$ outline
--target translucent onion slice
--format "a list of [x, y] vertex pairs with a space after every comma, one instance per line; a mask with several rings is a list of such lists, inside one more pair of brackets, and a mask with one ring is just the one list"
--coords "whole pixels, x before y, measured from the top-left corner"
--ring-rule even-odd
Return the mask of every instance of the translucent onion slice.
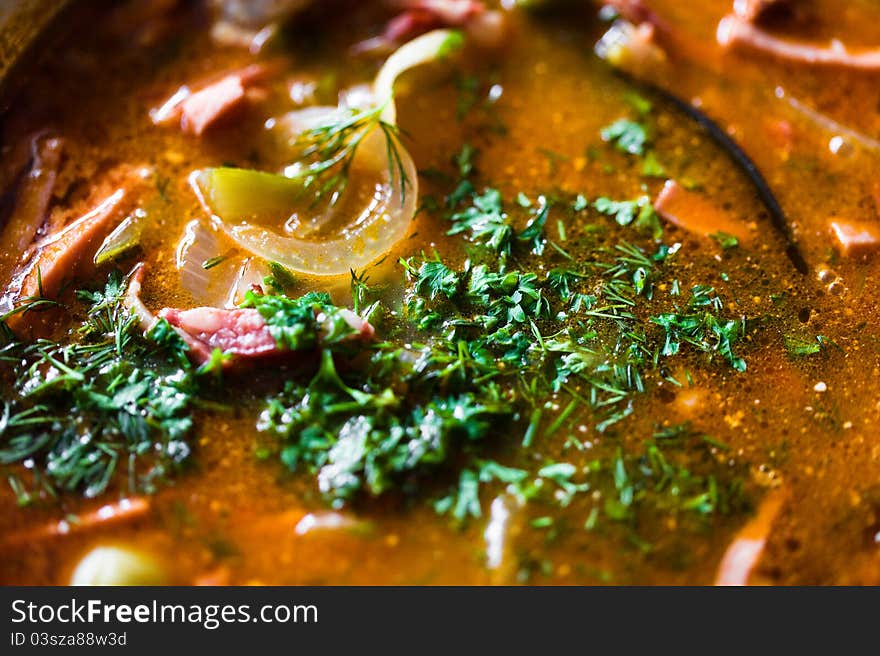
[[[176, 249], [176, 264], [179, 273], [181, 287], [191, 295], [196, 305], [215, 307], [235, 307], [243, 298], [242, 284], [249, 288], [252, 283], [259, 284], [268, 271], [267, 267], [254, 267], [251, 263], [252, 258], [248, 258], [237, 255], [226, 256], [231, 247], [223, 236], [199, 220], [193, 220], [187, 224]], [[252, 275], [244, 276], [245, 271]]]
[[[375, 106], [371, 87], [367, 84], [365, 88], [354, 92], [355, 96], [341, 95], [339, 106], [314, 106], [290, 112], [275, 121], [273, 127], [281, 130], [286, 149], [294, 151], [298, 157], [302, 157], [301, 135], [307, 131], [324, 126], [332, 125], [346, 118], [349, 110], [367, 110]], [[327, 204], [321, 203], [315, 204], [311, 203], [304, 207], [300, 204], [285, 221], [285, 230], [294, 236], [307, 239], [328, 225], [350, 222], [353, 208], [347, 203], [334, 203]], [[308, 164], [300, 159], [282, 169], [285, 178], [302, 178], [309, 174]], [[386, 153], [362, 153], [357, 163], [362, 164], [370, 160], [377, 171], [388, 163]], [[351, 104], [352, 99], [360, 104]]]
[[198, 219], [194, 219], [185, 226], [183, 235], [177, 245], [175, 262], [179, 273], [182, 288], [191, 294], [196, 304], [218, 306], [224, 297], [224, 292], [216, 289], [217, 285], [213, 283], [225, 267], [217, 266], [210, 270], [204, 268], [203, 263], [220, 255], [217, 236]]
[[384, 63], [374, 82], [373, 91], [377, 105], [386, 105], [381, 118], [389, 123], [396, 124], [396, 109], [393, 89], [395, 81], [403, 73], [417, 66], [444, 58], [462, 47], [464, 40], [463, 34], [456, 30], [434, 30], [409, 41], [396, 50]]
[[[283, 227], [294, 207], [301, 204], [302, 184], [299, 179], [250, 170], [227, 168], [206, 169], [195, 173], [191, 181], [202, 203], [214, 217], [221, 229], [242, 248], [268, 261], [274, 261], [291, 270], [313, 275], [333, 275], [348, 274], [350, 270], [362, 268], [384, 255], [399, 241], [405, 237], [417, 203], [417, 171], [410, 155], [401, 147], [399, 151], [404, 171], [409, 181], [405, 197], [398, 181], [392, 180], [386, 164], [375, 165], [377, 179], [371, 198], [359, 215], [351, 217], [351, 222], [332, 236], [316, 236], [313, 240], [287, 234]], [[380, 159], [387, 163], [385, 136], [380, 132], [374, 131], [365, 137], [355, 159]], [[268, 228], [271, 218], [278, 228]]]
[[228, 290], [225, 307], [231, 309], [238, 307], [245, 299], [245, 294], [256, 286], [263, 287], [265, 278], [270, 274], [270, 270], [266, 263], [258, 260], [253, 257], [242, 259], [235, 273], [233, 282]]
[[[352, 162], [351, 177], [362, 176], [356, 185], [349, 184], [344, 193], [346, 201], [321, 212], [313, 209], [308, 221], [301, 220], [304, 183], [309, 172], [307, 167], [287, 166], [284, 175], [235, 168], [213, 168], [194, 172], [190, 181], [200, 201], [219, 227], [237, 244], [248, 252], [297, 272], [325, 276], [346, 274], [352, 269], [363, 268], [388, 253], [395, 244], [406, 236], [410, 222], [415, 213], [418, 194], [417, 170], [411, 157], [400, 142], [394, 144], [400, 161], [393, 161], [387, 135], [376, 126], [362, 139]], [[397, 117], [393, 99], [393, 85], [399, 75], [415, 66], [442, 58], [460, 47], [463, 42], [461, 33], [449, 30], [436, 30], [405, 44], [386, 61], [373, 84], [374, 107], [382, 107], [382, 121], [393, 125]], [[341, 110], [328, 108], [310, 108], [288, 116], [288, 121], [305, 131], [329, 120]]]

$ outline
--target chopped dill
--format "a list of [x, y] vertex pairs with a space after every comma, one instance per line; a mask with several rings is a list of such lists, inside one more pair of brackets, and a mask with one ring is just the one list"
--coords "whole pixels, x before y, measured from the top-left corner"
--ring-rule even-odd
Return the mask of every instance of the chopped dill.
[[338, 201], [346, 187], [357, 150], [367, 136], [377, 129], [384, 136], [391, 184], [400, 190], [402, 203], [405, 199], [407, 190], [412, 184], [406, 173], [400, 151], [400, 132], [396, 126], [382, 119], [384, 104], [376, 107], [340, 111], [333, 115], [334, 120], [314, 126], [301, 134], [297, 145], [302, 149], [303, 165], [297, 176], [302, 178], [304, 187], [314, 191], [316, 202], [328, 197], [331, 205]]
[[[190, 449], [187, 439], [192, 423], [190, 412], [197, 386], [192, 370], [178, 358], [168, 339], [163, 344], [141, 336], [137, 321], [120, 304], [127, 283], [120, 274], [111, 275], [104, 290], [78, 292], [78, 299], [86, 305], [86, 318], [77, 331], [75, 341], [64, 345], [41, 339], [28, 344], [9, 338], [0, 351], [0, 359], [6, 366], [3, 409], [0, 418], [0, 463], [7, 465], [25, 460], [32, 461], [33, 484], [45, 490], [81, 491], [87, 498], [99, 495], [111, 484], [118, 465], [126, 463], [128, 486], [132, 491], [148, 490], [189, 457]], [[147, 470], [138, 470], [136, 461], [147, 460]], [[23, 482], [17, 481], [20, 500]]]

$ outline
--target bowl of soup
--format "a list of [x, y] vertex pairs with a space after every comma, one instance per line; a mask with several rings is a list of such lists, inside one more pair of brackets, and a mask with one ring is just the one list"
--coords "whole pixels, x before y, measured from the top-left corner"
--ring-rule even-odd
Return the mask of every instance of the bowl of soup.
[[473, 0], [149, 2], [24, 3], [3, 11], [0, 188], [0, 469], [0, 582], [32, 585], [457, 584], [877, 584], [880, 580], [880, 335], [877, 309], [880, 238], [880, 45], [873, 31], [880, 9], [872, 2], [740, 2]]

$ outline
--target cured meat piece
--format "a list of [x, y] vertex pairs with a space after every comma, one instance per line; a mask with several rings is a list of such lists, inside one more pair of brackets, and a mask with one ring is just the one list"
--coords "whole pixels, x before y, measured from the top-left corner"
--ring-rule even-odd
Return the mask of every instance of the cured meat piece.
[[250, 97], [249, 92], [253, 86], [267, 75], [270, 67], [258, 63], [245, 68], [227, 73], [218, 79], [200, 86], [196, 91], [192, 91], [189, 86], [183, 85], [159, 107], [152, 110], [150, 116], [155, 125], [172, 125], [178, 121], [183, 132], [199, 136], [209, 129], [232, 117], [246, 106]]
[[844, 255], [855, 256], [866, 255], [880, 249], [880, 225], [873, 223], [838, 220], [831, 221], [830, 226], [839, 247]]
[[29, 151], [30, 151], [29, 164], [22, 173], [19, 184], [13, 185], [14, 205], [8, 221], [0, 234], [1, 258], [18, 258], [32, 243], [45, 223], [62, 159], [63, 143], [61, 139], [41, 134], [30, 138]]
[[[158, 312], [158, 317], [164, 319], [179, 332], [190, 348], [190, 357], [198, 364], [204, 364], [210, 360], [214, 351], [218, 350], [228, 357], [223, 364], [227, 368], [243, 361], [295, 353], [277, 342], [266, 321], [256, 308], [225, 309], [206, 307], [185, 310], [166, 308]], [[348, 310], [340, 310], [340, 314], [354, 331], [351, 337], [367, 340], [373, 338], [374, 330], [371, 324]], [[317, 318], [320, 324], [322, 318], [319, 314]]]
[[7, 318], [6, 324], [20, 337], [36, 331], [36, 313], [22, 310], [38, 299], [56, 300], [70, 284], [83, 276], [87, 268], [93, 266], [94, 258], [104, 239], [139, 202], [150, 174], [149, 169], [124, 166], [109, 172], [104, 180], [96, 187], [97, 192], [84, 202], [90, 209], [78, 216], [74, 213], [81, 210], [78, 206], [71, 209], [70, 213], [77, 218], [65, 221], [63, 212], [57, 217], [53, 215], [53, 224], [60, 226], [47, 236], [29, 245], [20, 258], [20, 263], [12, 275], [0, 301], [4, 313], [17, 310]]
[[654, 209], [662, 217], [672, 223], [695, 234], [706, 236], [721, 233], [732, 235], [741, 241], [749, 237], [746, 226], [699, 194], [688, 190], [675, 181], [668, 180], [654, 203]]
[[158, 315], [192, 338], [188, 341], [193, 359], [201, 365], [208, 361], [215, 348], [230, 356], [247, 358], [260, 357], [277, 354], [280, 349], [270, 332], [265, 320], [255, 308], [229, 310], [205, 307], [186, 310], [168, 308], [161, 310]]
[[487, 10], [484, 3], [476, 0], [394, 0], [388, 4], [403, 11], [389, 21], [381, 35], [356, 44], [353, 48], [354, 53], [390, 51], [404, 42], [434, 29], [443, 28], [461, 28], [465, 30], [471, 42], [482, 48], [491, 49], [500, 47], [503, 43], [507, 28], [503, 12]]
[[725, 48], [745, 47], [762, 52], [780, 59], [814, 65], [823, 65], [869, 71], [880, 71], [880, 49], [866, 49], [859, 51], [851, 51], [838, 41], [833, 41], [830, 46], [823, 47], [808, 43], [779, 38], [737, 15], [731, 14], [720, 21], [717, 31], [717, 42]]
[[27, 266], [23, 276], [19, 295], [23, 298], [35, 297], [42, 292], [42, 296], [48, 298], [56, 298], [65, 280], [75, 276], [82, 264], [91, 261], [102, 240], [111, 229], [125, 207], [128, 194], [125, 189], [120, 188], [93, 209], [58, 232], [37, 243], [35, 255]]

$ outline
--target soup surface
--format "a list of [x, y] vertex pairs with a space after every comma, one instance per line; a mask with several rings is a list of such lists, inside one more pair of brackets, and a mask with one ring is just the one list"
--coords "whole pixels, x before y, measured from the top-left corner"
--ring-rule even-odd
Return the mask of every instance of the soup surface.
[[8, 487], [0, 493], [0, 581], [5, 583], [342, 584], [880, 584], [880, 317], [877, 310], [880, 237], [880, 5], [874, 2], [676, 2], [646, 2], [365, 3], [251, 3], [252, 16], [238, 3], [72, 3], [48, 48], [34, 52], [12, 82], [3, 121], [1, 275], [4, 284], [0, 460]]

